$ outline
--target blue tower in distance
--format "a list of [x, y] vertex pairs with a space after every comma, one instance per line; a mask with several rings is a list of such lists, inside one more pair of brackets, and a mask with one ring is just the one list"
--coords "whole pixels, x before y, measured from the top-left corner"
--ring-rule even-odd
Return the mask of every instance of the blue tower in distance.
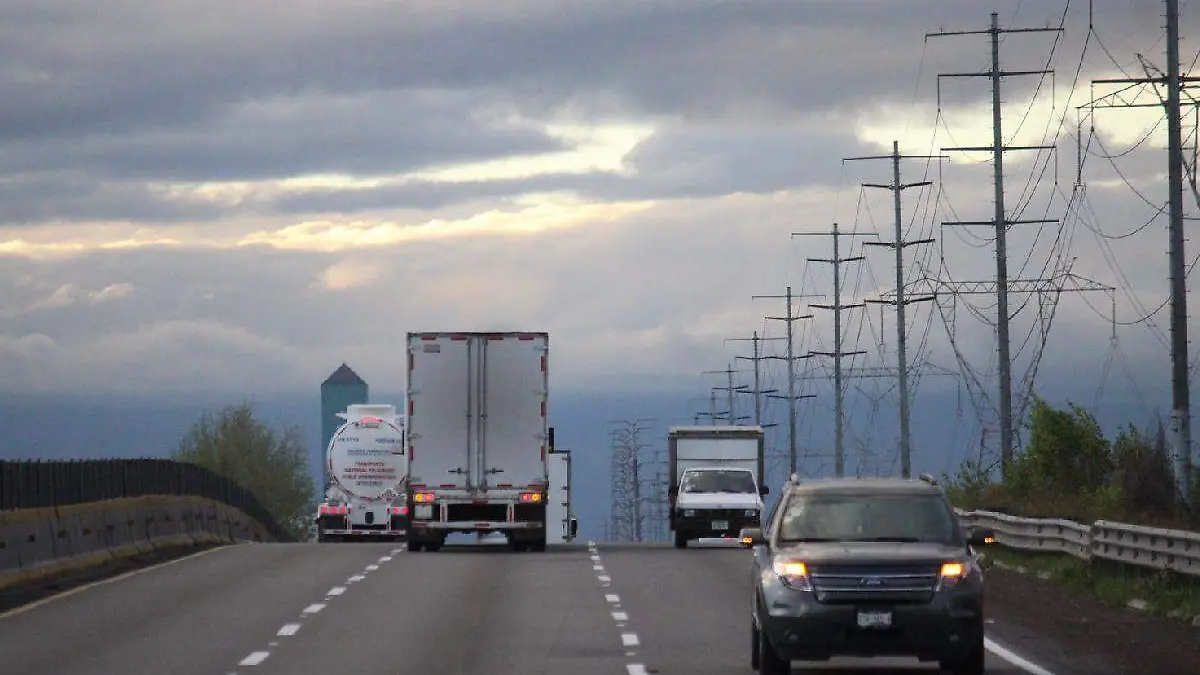
[[336, 415], [345, 412], [348, 406], [368, 403], [368, 384], [344, 362], [321, 384], [321, 433], [322, 442], [319, 450], [321, 482], [319, 486], [320, 494], [323, 495], [329, 480], [325, 472], [325, 452], [334, 433], [345, 421]]

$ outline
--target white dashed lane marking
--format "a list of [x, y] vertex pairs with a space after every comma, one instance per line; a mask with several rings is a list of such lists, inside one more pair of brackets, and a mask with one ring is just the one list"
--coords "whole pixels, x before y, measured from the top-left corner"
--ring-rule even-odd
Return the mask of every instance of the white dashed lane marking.
[[252, 653], [241, 661], [238, 665], [243, 666], [256, 666], [260, 664], [268, 658], [270, 652], [264, 651], [257, 651]]
[[635, 633], [621, 633], [622, 646], [627, 647], [634, 647], [639, 646], [640, 643], [638, 637]]
[[[318, 613], [325, 609], [329, 600], [345, 593], [347, 589], [343, 586], [334, 586], [326, 594], [326, 603], [318, 603], [310, 604], [301, 611], [302, 620]], [[266, 650], [253, 652], [238, 663], [239, 666], [257, 666], [267, 659], [271, 652]], [[276, 636], [293, 636], [302, 628], [302, 623], [287, 623], [277, 630]], [[347, 583], [351, 584], [365, 580], [367, 573], [379, 569], [379, 564], [371, 564], [366, 567], [363, 573], [350, 576]], [[379, 559], [379, 563], [384, 563], [392, 560], [392, 556], [384, 556]], [[279, 645], [279, 641], [270, 641], [267, 646], [274, 648]], [[396, 549], [391, 552], [395, 554], [403, 551], [405, 549]]]
[[[629, 619], [628, 613], [622, 610], [619, 594], [605, 593], [605, 600], [612, 608], [611, 615], [618, 628], [625, 628]], [[632, 649], [640, 645], [640, 640], [636, 633], [630, 632], [621, 632], [620, 635], [625, 657], [634, 658], [638, 653]], [[598, 552], [593, 541], [589, 543], [588, 547], [594, 571], [600, 572], [604, 571]], [[646, 675], [647, 671], [644, 664], [636, 663], [630, 663], [626, 665], [628, 675]], [[611, 576], [607, 574], [598, 574], [597, 578], [603, 587], [610, 587], [612, 581]]]

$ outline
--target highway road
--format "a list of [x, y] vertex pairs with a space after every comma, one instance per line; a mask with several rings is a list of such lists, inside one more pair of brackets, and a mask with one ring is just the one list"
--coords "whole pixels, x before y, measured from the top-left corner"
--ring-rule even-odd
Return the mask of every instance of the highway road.
[[[409, 553], [394, 544], [248, 544], [219, 549], [81, 589], [0, 616], [0, 659], [6, 672], [36, 675], [156, 674], [389, 675], [397, 673], [495, 675], [640, 675], [644, 673], [703, 675], [749, 672], [747, 551], [736, 549], [675, 549], [664, 546], [628, 545], [570, 546], [539, 553], [515, 554], [493, 547], [449, 547], [438, 553]], [[1070, 670], [1030, 671], [990, 654], [988, 671], [994, 675], [1074, 675]], [[906, 667], [904, 662], [887, 662], [874, 673], [931, 672], [929, 666]], [[863, 662], [844, 661], [810, 669], [816, 672], [851, 672]]]

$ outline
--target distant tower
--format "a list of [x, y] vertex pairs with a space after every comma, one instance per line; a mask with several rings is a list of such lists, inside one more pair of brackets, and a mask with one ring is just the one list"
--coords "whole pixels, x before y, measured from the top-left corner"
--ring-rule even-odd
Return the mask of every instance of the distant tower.
[[338, 413], [345, 412], [349, 405], [368, 404], [368, 384], [344, 362], [321, 384], [321, 417], [322, 443], [319, 451], [322, 481], [319, 488], [322, 495], [328, 482], [324, 469], [324, 453], [334, 433], [345, 420], [337, 417]]

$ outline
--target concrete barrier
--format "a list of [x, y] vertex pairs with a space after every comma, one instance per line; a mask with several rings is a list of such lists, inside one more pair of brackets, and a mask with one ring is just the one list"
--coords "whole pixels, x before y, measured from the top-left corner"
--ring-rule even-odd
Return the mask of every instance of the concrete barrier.
[[273, 541], [266, 527], [236, 508], [204, 498], [176, 496], [148, 496], [66, 506], [0, 512], [0, 589], [37, 582], [69, 572], [77, 571], [162, 550], [194, 547], [206, 545]]

